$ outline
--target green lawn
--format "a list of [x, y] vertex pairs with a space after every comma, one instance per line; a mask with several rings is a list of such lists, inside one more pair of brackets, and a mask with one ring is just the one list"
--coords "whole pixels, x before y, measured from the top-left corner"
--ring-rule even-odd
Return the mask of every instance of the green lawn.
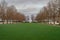
[[60, 27], [53, 26], [45, 24], [33, 23], [22, 23], [18, 24], [0, 24], [0, 40], [60, 40]]

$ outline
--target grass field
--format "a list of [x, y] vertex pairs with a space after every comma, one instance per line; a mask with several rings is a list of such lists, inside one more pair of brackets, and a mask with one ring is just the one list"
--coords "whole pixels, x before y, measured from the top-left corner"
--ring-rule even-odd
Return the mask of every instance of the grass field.
[[60, 40], [60, 27], [53, 26], [45, 24], [33, 23], [21, 23], [17, 24], [0, 24], [0, 40]]

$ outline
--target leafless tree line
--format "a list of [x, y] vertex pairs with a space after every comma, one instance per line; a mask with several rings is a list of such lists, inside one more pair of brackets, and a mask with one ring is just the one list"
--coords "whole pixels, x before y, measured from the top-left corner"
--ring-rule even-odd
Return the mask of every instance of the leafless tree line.
[[14, 5], [9, 6], [7, 5], [9, 4], [4, 1], [3, 0], [0, 4], [0, 19], [1, 21], [0, 22], [3, 22], [3, 25], [6, 20], [7, 23], [7, 25], [9, 21], [10, 23], [13, 22], [11, 23], [16, 22], [23, 22], [25, 20], [25, 16], [19, 12], [17, 10]]
[[49, 1], [50, 2], [46, 5], [48, 6], [43, 7], [40, 11], [38, 15], [37, 13], [36, 20], [39, 22], [47, 22], [45, 21], [49, 22], [51, 19], [54, 23], [55, 25], [55, 21], [56, 22], [60, 23], [60, 0], [53, 0]]

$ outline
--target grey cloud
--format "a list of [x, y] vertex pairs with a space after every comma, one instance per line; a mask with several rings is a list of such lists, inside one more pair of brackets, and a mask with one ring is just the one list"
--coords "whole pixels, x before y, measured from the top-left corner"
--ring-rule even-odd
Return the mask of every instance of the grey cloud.
[[[49, 0], [7, 0], [5, 1], [9, 4], [7, 5], [15, 5], [19, 12], [21, 12], [28, 15], [28, 14], [31, 15], [29, 14], [34, 14], [38, 13], [43, 6], [47, 4]], [[0, 1], [1, 1], [2, 0], [0, 0]]]
[[38, 3], [42, 4], [46, 3], [50, 0], [5, 0], [10, 4], [16, 4], [14, 5], [21, 4], [40, 4]]

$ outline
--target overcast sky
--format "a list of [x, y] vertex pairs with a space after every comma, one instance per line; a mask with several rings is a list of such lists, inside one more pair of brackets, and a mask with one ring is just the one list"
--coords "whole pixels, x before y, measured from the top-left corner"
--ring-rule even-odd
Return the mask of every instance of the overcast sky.
[[[27, 15], [33, 14], [37, 14], [40, 10], [41, 8], [47, 4], [49, 0], [6, 0], [6, 2], [10, 5], [16, 5], [14, 6], [18, 9], [17, 10]], [[0, 0], [0, 1], [1, 1], [2, 0]]]

